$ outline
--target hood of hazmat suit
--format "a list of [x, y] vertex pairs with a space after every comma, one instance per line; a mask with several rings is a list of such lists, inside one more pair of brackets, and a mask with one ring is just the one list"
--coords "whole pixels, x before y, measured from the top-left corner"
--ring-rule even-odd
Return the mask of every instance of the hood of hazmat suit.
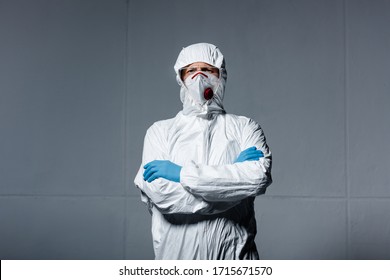
[[[255, 244], [256, 226], [254, 200], [257, 195], [263, 194], [272, 181], [271, 174], [271, 153], [260, 125], [250, 118], [225, 113], [222, 103], [226, 81], [225, 59], [219, 49], [212, 44], [200, 43], [184, 48], [180, 53], [174, 67], [180, 87], [180, 93], [183, 109], [174, 118], [155, 122], [147, 131], [144, 141], [142, 163], [134, 181], [136, 186], [141, 192], [141, 198], [147, 205], [152, 217], [152, 231], [155, 259], [258, 259], [259, 255]], [[180, 182], [174, 182], [161, 177], [149, 183], [143, 179], [144, 165], [155, 160], [168, 160], [182, 167], [180, 174]], [[219, 69], [219, 77], [209, 79], [207, 73], [199, 74], [199, 79], [193, 82], [196, 86], [186, 83], [181, 78], [180, 69], [196, 62], [204, 62]], [[235, 162], [241, 151], [253, 146], [262, 151], [264, 156], [257, 160]], [[203, 94], [204, 87], [210, 87], [213, 91], [213, 95], [196, 98], [196, 92]]]
[[[196, 115], [200, 117], [208, 118], [212, 114], [225, 113], [223, 106], [223, 99], [227, 75], [225, 67], [225, 60], [220, 50], [215, 45], [203, 43], [198, 43], [182, 49], [174, 66], [174, 69], [176, 73], [176, 79], [181, 88], [180, 93], [180, 97], [183, 104], [183, 115]], [[215, 86], [213, 89], [214, 93], [213, 98], [201, 105], [197, 104], [188, 92], [188, 88], [185, 82], [181, 78], [180, 70], [185, 67], [196, 62], [203, 62], [219, 69], [219, 76], [215, 82]], [[197, 77], [202, 79], [202, 76]]]

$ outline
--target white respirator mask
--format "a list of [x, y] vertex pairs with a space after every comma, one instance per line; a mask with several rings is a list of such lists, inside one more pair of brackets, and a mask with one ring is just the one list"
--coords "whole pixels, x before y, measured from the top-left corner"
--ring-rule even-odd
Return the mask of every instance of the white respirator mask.
[[199, 71], [194, 74], [188, 77], [184, 81], [184, 88], [185, 92], [190, 98], [193, 104], [197, 106], [202, 107], [207, 104], [210, 104], [214, 96], [218, 89], [220, 83], [219, 78], [209, 73]]

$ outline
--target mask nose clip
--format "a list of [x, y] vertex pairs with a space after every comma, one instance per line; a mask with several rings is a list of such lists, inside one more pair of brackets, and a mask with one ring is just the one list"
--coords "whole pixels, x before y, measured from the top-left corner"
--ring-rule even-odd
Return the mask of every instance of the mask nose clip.
[[205, 78], [209, 78], [208, 77], [205, 73], [201, 72], [198, 72], [194, 74], [191, 78], [192, 79], [194, 79], [196, 76], [201, 75], [205, 77]]

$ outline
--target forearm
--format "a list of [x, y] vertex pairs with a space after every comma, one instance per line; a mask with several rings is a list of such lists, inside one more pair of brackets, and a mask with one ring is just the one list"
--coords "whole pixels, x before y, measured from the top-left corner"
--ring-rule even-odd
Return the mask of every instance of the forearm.
[[142, 166], [136, 177], [135, 182], [136, 186], [145, 194], [153, 205], [158, 208], [161, 213], [166, 214], [173, 214], [177, 213], [184, 214], [190, 214], [195, 213], [207, 215], [223, 212], [238, 204], [238, 202], [226, 202], [218, 203], [208, 202], [188, 192], [180, 183], [176, 183], [162, 178], [157, 179], [150, 183], [143, 180], [142, 175]]
[[262, 194], [264, 193], [266, 189], [272, 182], [270, 171], [271, 158], [262, 158], [257, 161], [248, 161], [232, 164], [216, 166], [210, 166], [199, 164], [194, 164], [183, 167], [181, 173], [181, 184], [191, 193], [202, 198], [207, 201], [213, 202], [218, 201], [239, 201], [245, 198]]

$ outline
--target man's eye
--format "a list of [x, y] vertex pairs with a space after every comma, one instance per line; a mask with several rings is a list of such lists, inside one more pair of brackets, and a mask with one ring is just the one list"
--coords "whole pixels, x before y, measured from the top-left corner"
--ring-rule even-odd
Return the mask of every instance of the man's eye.
[[208, 73], [215, 73], [216, 71], [216, 69], [214, 68], [205, 68], [201, 70]]

